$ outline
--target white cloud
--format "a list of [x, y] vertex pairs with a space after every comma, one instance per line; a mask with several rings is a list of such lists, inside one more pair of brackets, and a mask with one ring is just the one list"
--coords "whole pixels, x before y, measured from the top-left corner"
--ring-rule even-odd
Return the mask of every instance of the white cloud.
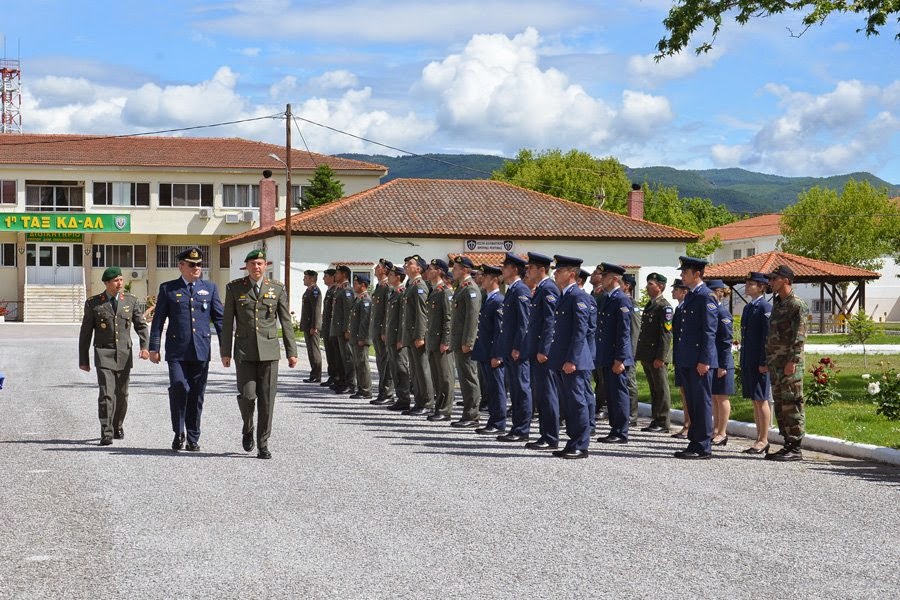
[[298, 88], [297, 78], [289, 74], [270, 86], [269, 90], [269, 94], [272, 99], [281, 99], [290, 96]]
[[352, 73], [346, 70], [335, 70], [326, 72], [319, 76], [310, 79], [309, 84], [311, 88], [322, 91], [337, 89], [344, 89], [358, 86], [358, 78]]
[[708, 52], [698, 55], [690, 50], [683, 51], [679, 54], [656, 61], [653, 54], [631, 56], [628, 61], [628, 69], [630, 77], [639, 85], [645, 87], [654, 87], [671, 80], [684, 78], [702, 69], [711, 68], [719, 58], [725, 54], [725, 50], [721, 45], [717, 45]]
[[257, 47], [247, 47], [242, 49], [238, 52], [242, 55], [246, 57], [252, 57], [250, 58], [258, 57], [261, 51], [261, 49]]
[[674, 117], [669, 101], [665, 97], [646, 94], [629, 90], [624, 90], [622, 96], [622, 107], [617, 117], [618, 129], [626, 136], [635, 136], [643, 138], [649, 137], [660, 127], [671, 121]]

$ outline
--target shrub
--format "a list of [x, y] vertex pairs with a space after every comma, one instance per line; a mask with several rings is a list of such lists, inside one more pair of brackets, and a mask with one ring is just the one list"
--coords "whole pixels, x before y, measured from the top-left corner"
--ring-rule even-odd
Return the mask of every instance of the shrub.
[[812, 388], [808, 394], [806, 401], [808, 405], [825, 406], [841, 398], [841, 394], [836, 390], [837, 380], [836, 375], [839, 371], [834, 361], [828, 357], [823, 357], [815, 367], [810, 371], [813, 376]]
[[888, 420], [900, 420], [900, 376], [893, 367], [885, 369], [885, 364], [881, 361], [882, 373], [880, 377], [873, 377], [869, 374], [861, 375], [866, 384], [868, 393], [873, 397], [877, 414], [885, 416]]

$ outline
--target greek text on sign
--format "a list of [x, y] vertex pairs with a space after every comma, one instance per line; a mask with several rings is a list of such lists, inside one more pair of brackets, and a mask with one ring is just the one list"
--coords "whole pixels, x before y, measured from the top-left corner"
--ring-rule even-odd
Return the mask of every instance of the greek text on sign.
[[0, 217], [0, 231], [51, 232], [99, 232], [126, 233], [130, 232], [130, 216], [125, 214], [113, 214], [91, 215], [80, 213], [10, 213]]
[[470, 239], [465, 242], [465, 252], [511, 252], [514, 247], [514, 242], [510, 240], [480, 240]]

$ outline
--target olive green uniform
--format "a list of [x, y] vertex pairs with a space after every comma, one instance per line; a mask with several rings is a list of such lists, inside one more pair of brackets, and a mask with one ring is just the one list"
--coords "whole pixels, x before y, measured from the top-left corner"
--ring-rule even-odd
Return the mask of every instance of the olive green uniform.
[[405, 347], [397, 348], [397, 344], [402, 341], [401, 331], [403, 319], [402, 311], [405, 288], [402, 284], [391, 290], [388, 296], [384, 330], [386, 338], [385, 342], [389, 364], [394, 384], [398, 408], [410, 408], [410, 377], [408, 351]]
[[[427, 322], [425, 340], [429, 366], [435, 398], [435, 414], [451, 415], [454, 400], [453, 353], [449, 348], [450, 344], [451, 317], [450, 302], [452, 290], [441, 281], [435, 285], [428, 298], [427, 305]], [[449, 347], [445, 353], [441, 349], [441, 344]]]
[[[670, 425], [670, 408], [671, 402], [668, 378], [667, 365], [671, 362], [672, 342], [672, 326], [673, 310], [671, 305], [661, 294], [654, 299], [649, 300], [643, 310], [641, 317], [641, 325], [635, 352], [635, 359], [640, 361], [650, 389], [651, 403], [651, 426], [655, 425], [668, 429]], [[664, 364], [659, 369], [653, 366], [654, 360], [661, 360]]]
[[369, 336], [372, 340], [374, 348], [378, 375], [378, 399], [389, 398], [393, 396], [393, 380], [389, 366], [389, 360], [385, 343], [383, 339], [388, 297], [391, 291], [386, 280], [379, 283], [371, 295], [372, 301]]
[[[784, 300], [778, 295], [774, 296], [772, 310], [769, 321], [769, 331], [766, 343], [766, 361], [771, 380], [772, 395], [780, 433], [784, 438], [786, 448], [799, 449], [805, 433], [805, 417], [803, 393], [804, 349], [809, 311], [805, 302], [792, 292]], [[787, 363], [796, 363], [796, 369], [793, 375], [785, 375], [784, 370]]]
[[333, 284], [329, 286], [324, 295], [322, 306], [322, 321], [320, 334], [324, 344], [327, 364], [327, 373], [329, 378], [333, 383], [342, 381], [342, 365], [340, 358], [336, 340], [330, 334], [332, 320], [335, 292], [336, 294], [336, 285]]
[[133, 362], [131, 328], [132, 323], [139, 338], [140, 350], [148, 349], [149, 339], [149, 328], [141, 311], [136, 309], [137, 298], [130, 294], [119, 294], [113, 309], [113, 300], [105, 292], [86, 299], [79, 338], [79, 366], [89, 366], [89, 351], [93, 337], [94, 361], [99, 388], [98, 412], [101, 428], [101, 438], [112, 438], [116, 430], [121, 430], [128, 406], [128, 386]]
[[[479, 406], [481, 399], [481, 390], [477, 373], [477, 363], [470, 358], [477, 334], [478, 321], [482, 302], [482, 296], [471, 277], [466, 277], [460, 284], [452, 296], [451, 309], [450, 347], [454, 356], [460, 390], [463, 400], [463, 420], [477, 421], [479, 417]], [[463, 352], [463, 345], [469, 348], [468, 352]]]
[[307, 349], [307, 353], [310, 364], [310, 380], [316, 380], [321, 377], [322, 365], [322, 360], [320, 346], [320, 333], [322, 326], [322, 295], [317, 285], [313, 283], [304, 292], [301, 302], [301, 316], [299, 324], [301, 331], [303, 331]]
[[280, 324], [286, 357], [297, 357], [297, 348], [284, 285], [280, 282], [264, 279], [260, 280], [258, 293], [249, 275], [226, 284], [220, 356], [234, 358], [237, 377], [238, 403], [243, 422], [242, 434], [247, 435], [253, 431], [253, 416], [255, 403], [258, 411], [257, 447], [265, 450], [271, 432], [274, 403], [277, 390], [278, 366], [281, 355], [278, 343], [278, 329]]
[[370, 335], [370, 329], [372, 301], [367, 291], [362, 291], [355, 299], [351, 308], [349, 328], [350, 334], [350, 341], [357, 384], [357, 393], [362, 397], [371, 397], [371, 374], [368, 361], [369, 353], [369, 348], [372, 342]]
[[429, 365], [424, 344], [419, 348], [415, 347], [414, 340], [425, 338], [427, 321], [426, 308], [426, 302], [428, 295], [428, 288], [421, 275], [407, 281], [407, 286], [403, 296], [403, 323], [401, 328], [402, 340], [403, 345], [408, 349], [410, 364], [411, 381], [415, 399], [415, 408], [422, 409], [434, 409], [434, 397]]
[[342, 378], [339, 384], [343, 387], [355, 388], [356, 380], [351, 346], [349, 336], [350, 314], [354, 298], [349, 282], [343, 282], [336, 286], [333, 305], [330, 335], [335, 341], [341, 366]]

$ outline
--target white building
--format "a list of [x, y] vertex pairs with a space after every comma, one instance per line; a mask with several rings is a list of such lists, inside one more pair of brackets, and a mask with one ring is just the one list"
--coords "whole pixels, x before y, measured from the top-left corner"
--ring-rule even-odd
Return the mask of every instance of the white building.
[[[28, 320], [79, 321], [85, 296], [103, 290], [100, 278], [105, 266], [120, 266], [133, 293], [141, 299], [156, 292], [160, 283], [178, 276], [176, 254], [186, 247], [197, 244], [203, 250], [205, 276], [221, 285], [229, 280], [231, 262], [227, 248], [217, 242], [260, 225], [259, 183], [265, 170], [271, 170], [273, 179], [281, 183], [272, 219], [283, 218], [285, 206], [285, 165], [270, 154], [285, 158], [283, 147], [243, 139], [168, 137], [105, 137], [8, 134], [0, 137], [0, 303], [9, 309], [7, 317]], [[350, 195], [377, 186], [387, 170], [383, 166], [294, 150], [292, 154], [292, 196], [296, 204], [317, 165], [328, 164]]]

